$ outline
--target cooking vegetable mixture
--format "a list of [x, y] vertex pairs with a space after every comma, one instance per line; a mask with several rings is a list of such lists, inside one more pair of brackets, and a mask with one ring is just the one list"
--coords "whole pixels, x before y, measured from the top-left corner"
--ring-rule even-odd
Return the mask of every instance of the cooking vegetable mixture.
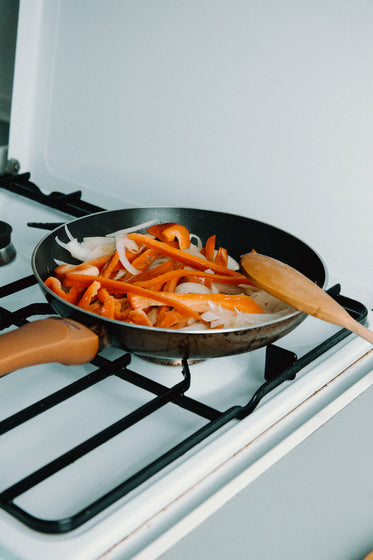
[[107, 318], [144, 326], [172, 329], [198, 329], [235, 328], [263, 322], [288, 314], [291, 309], [265, 292], [254, 287], [247, 277], [239, 272], [239, 265], [228, 253], [227, 249], [217, 244], [217, 237], [214, 233], [203, 243], [199, 237], [180, 224], [147, 222], [132, 228], [121, 230], [103, 237], [88, 237], [79, 242], [66, 230], [70, 240], [67, 244], [56, 238], [57, 242], [68, 250], [81, 264], [57, 263], [54, 276], [47, 277], [45, 284], [57, 295], [83, 309]]

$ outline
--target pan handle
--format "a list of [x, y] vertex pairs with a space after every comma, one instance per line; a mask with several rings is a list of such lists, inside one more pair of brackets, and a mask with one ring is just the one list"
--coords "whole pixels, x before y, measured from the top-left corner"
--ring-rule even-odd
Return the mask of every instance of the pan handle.
[[20, 368], [43, 363], [58, 362], [68, 365], [73, 365], [86, 363], [93, 359], [99, 348], [99, 337], [87, 327], [73, 320], [60, 317], [50, 317], [45, 319], [38, 320], [28, 323], [17, 329], [7, 332], [0, 336], [0, 376]]

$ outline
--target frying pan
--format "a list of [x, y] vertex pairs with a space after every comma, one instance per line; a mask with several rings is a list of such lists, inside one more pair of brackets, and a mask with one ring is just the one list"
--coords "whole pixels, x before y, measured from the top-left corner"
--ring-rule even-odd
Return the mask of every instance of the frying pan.
[[[78, 336], [89, 329], [93, 342], [88, 354], [98, 352], [98, 336], [100, 340], [145, 358], [165, 363], [173, 363], [185, 358], [191, 362], [213, 357], [219, 357], [247, 352], [271, 343], [293, 330], [306, 317], [304, 313], [294, 311], [285, 316], [259, 325], [230, 329], [180, 331], [140, 326], [100, 317], [65, 301], [45, 286], [44, 281], [56, 269], [56, 261], [74, 262], [69, 253], [55, 241], [57, 237], [65, 243], [69, 240], [64, 226], [60, 226], [41, 240], [32, 254], [32, 269], [41, 289], [57, 314], [67, 319], [70, 333], [66, 341], [61, 340], [62, 356], [50, 352], [44, 357], [43, 342], [44, 332], [48, 339], [54, 325], [61, 328], [61, 321], [53, 321], [43, 330], [32, 336], [33, 322], [26, 325], [32, 339], [31, 363], [25, 358], [19, 366], [8, 353], [17, 354], [16, 348], [20, 349], [20, 343], [1, 340], [9, 334], [16, 337], [17, 333], [13, 331], [0, 337], [0, 375], [3, 359], [8, 361], [3, 367], [4, 373], [26, 365], [51, 361], [60, 361], [64, 363], [82, 363], [94, 356], [85, 356], [79, 338], [75, 344], [77, 356], [73, 358], [74, 348], [74, 330]], [[100, 212], [76, 219], [66, 225], [71, 235], [79, 240], [88, 236], [103, 236], [112, 232], [152, 220], [181, 223], [204, 241], [212, 234], [217, 234], [217, 244], [226, 248], [231, 256], [239, 261], [241, 256], [254, 248], [258, 252], [271, 256], [290, 265], [323, 288], [326, 277], [326, 270], [319, 256], [301, 240], [278, 228], [246, 217], [214, 211], [191, 208], [145, 207]], [[43, 326], [48, 319], [39, 321]], [[54, 343], [48, 342], [50, 348]]]

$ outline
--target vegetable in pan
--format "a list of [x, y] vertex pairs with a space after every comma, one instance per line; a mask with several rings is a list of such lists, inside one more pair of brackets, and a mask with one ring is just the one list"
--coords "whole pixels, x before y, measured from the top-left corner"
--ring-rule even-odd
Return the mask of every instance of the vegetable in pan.
[[289, 308], [262, 291], [254, 287], [244, 274], [239, 273], [239, 265], [228, 253], [227, 248], [217, 246], [217, 234], [210, 235], [204, 244], [196, 234], [189, 232], [185, 226], [175, 223], [156, 224], [148, 222], [132, 228], [116, 232], [104, 237], [89, 237], [80, 242], [71, 237], [66, 227], [70, 240], [67, 244], [57, 239], [58, 243], [67, 249], [74, 258], [82, 262], [78, 265], [59, 263], [55, 270], [55, 275], [47, 278], [45, 283], [55, 294], [85, 310], [107, 318], [144, 326], [171, 329], [202, 329], [235, 328], [267, 321], [289, 312]]

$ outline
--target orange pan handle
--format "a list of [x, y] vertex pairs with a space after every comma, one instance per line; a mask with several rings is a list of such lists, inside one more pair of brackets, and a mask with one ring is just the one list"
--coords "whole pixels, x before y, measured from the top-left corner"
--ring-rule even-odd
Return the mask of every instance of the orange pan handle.
[[39, 320], [28, 323], [17, 329], [7, 332], [0, 336], [0, 376], [21, 368], [37, 364], [54, 362], [58, 362], [68, 365], [73, 365], [86, 363], [93, 359], [99, 348], [99, 337], [87, 327], [71, 319], [56, 317], [51, 317]]

